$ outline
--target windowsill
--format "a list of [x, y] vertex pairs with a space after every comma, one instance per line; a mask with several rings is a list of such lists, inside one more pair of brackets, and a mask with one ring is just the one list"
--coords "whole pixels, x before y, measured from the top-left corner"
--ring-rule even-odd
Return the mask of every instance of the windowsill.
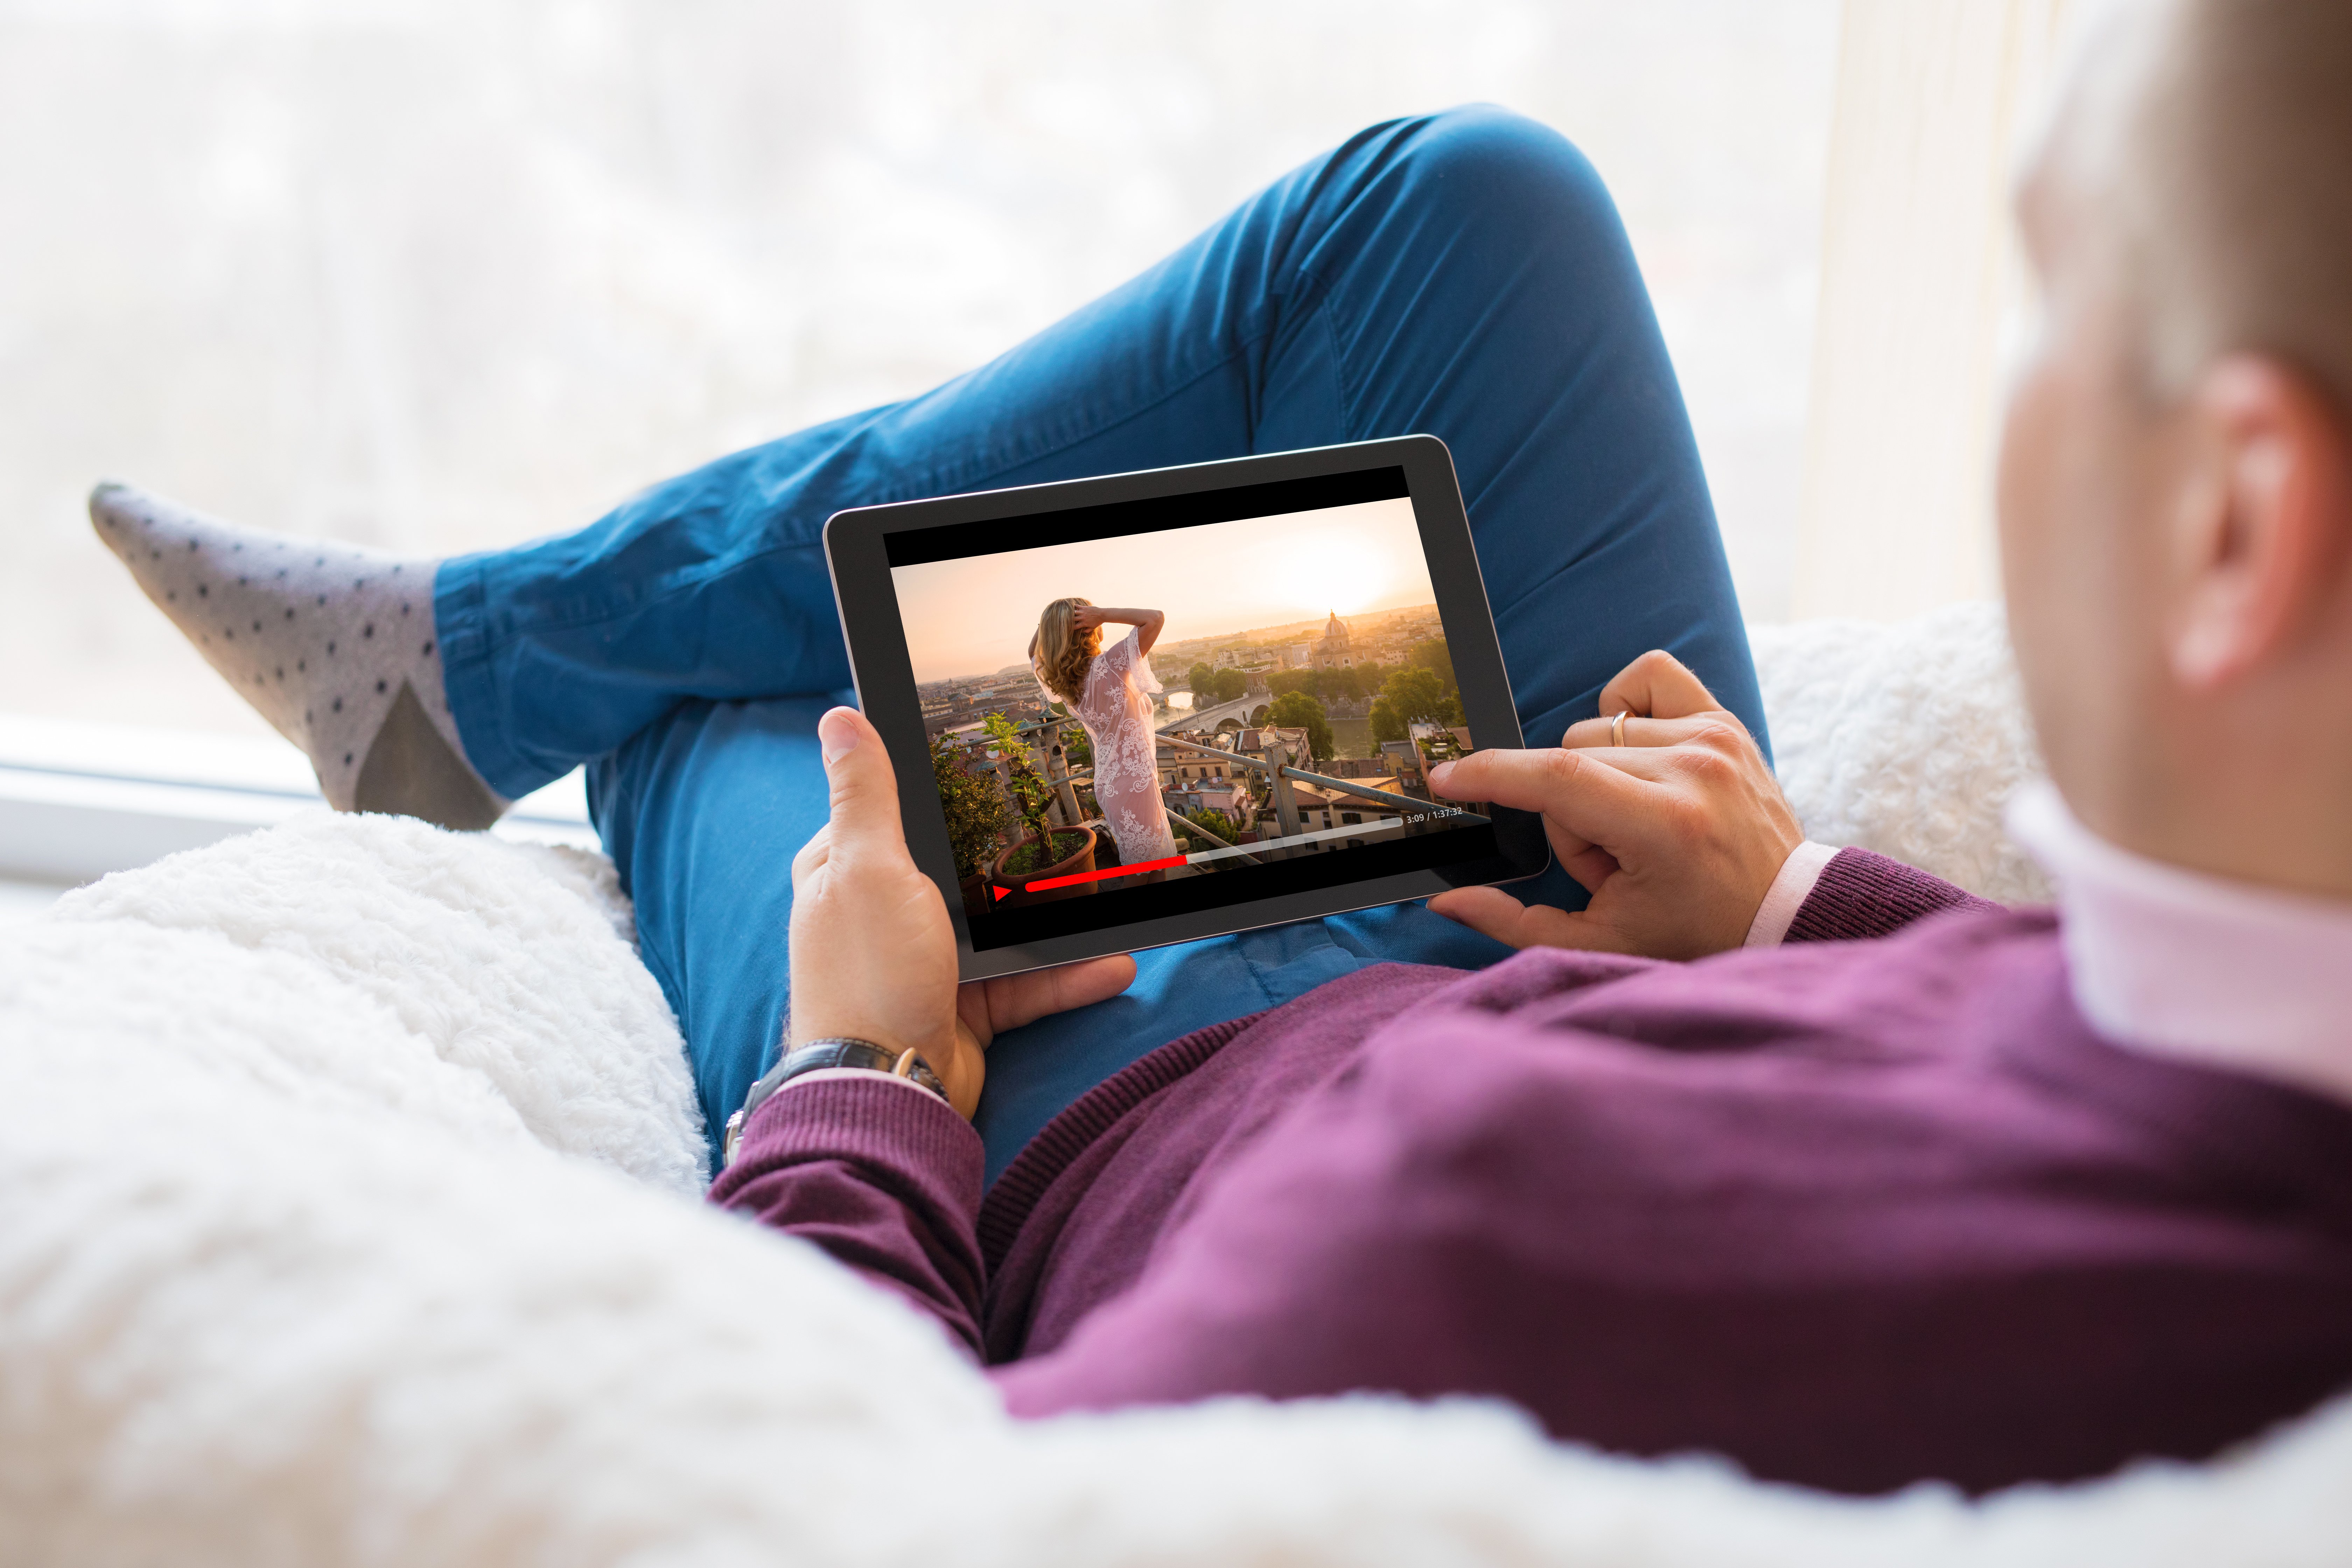
[[29, 883], [0, 879], [0, 931], [35, 918], [43, 912], [68, 889], [64, 886], [48, 882]]
[[[0, 714], [0, 879], [69, 887], [324, 807], [306, 758], [283, 742]], [[583, 778], [577, 772], [525, 798], [492, 830], [504, 838], [597, 848], [598, 840], [587, 819]]]

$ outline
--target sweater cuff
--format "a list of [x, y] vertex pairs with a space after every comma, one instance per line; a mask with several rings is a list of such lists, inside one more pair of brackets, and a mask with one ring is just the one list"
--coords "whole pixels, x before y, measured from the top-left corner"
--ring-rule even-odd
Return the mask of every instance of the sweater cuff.
[[1924, 871], [1867, 850], [1849, 847], [1836, 851], [1818, 875], [1811, 894], [1801, 903], [1784, 935], [1787, 942], [1864, 940], [1887, 935], [1920, 919], [1953, 909], [1998, 910], [1997, 906]]
[[980, 1136], [950, 1106], [928, 1090], [880, 1074], [855, 1073], [835, 1078], [813, 1072], [770, 1095], [748, 1121], [737, 1159], [713, 1185], [712, 1199], [720, 1204], [760, 1173], [819, 1159], [838, 1160], [922, 1179], [955, 1205], [976, 1215], [985, 1163]]
[[902, 1078], [894, 1073], [873, 1068], [843, 1067], [814, 1069], [796, 1075], [776, 1089], [771, 1098], [789, 1091], [797, 1087], [825, 1081], [856, 1081], [864, 1079], [898, 1084], [937, 1100], [939, 1097], [929, 1089], [908, 1078]]
[[1778, 946], [1783, 942], [1800, 909], [1806, 902], [1824, 869], [1838, 852], [1837, 847], [1806, 840], [1790, 852], [1759, 908], [1743, 945], [1752, 948]]

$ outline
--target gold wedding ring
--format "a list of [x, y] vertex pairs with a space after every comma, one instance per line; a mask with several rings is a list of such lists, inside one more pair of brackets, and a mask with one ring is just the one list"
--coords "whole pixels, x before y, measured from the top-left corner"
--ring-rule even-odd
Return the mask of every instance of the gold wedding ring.
[[1624, 733], [1624, 727], [1630, 710], [1619, 711], [1612, 721], [1612, 747], [1622, 747], [1625, 745]]

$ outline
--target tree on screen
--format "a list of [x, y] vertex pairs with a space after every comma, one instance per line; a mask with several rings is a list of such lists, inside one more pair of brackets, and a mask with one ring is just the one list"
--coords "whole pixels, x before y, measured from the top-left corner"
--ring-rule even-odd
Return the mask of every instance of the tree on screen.
[[1185, 684], [1202, 706], [1213, 700], [1215, 673], [1207, 662], [1195, 662], [1188, 673]]
[[1408, 657], [1409, 664], [1433, 670], [1441, 679], [1446, 694], [1451, 695], [1458, 693], [1458, 685], [1446, 640], [1441, 637], [1420, 642], [1413, 646]]
[[1363, 676], [1356, 667], [1343, 667], [1318, 671], [1316, 682], [1317, 695], [1326, 701], [1343, 702], [1361, 701], [1364, 694]]
[[1321, 704], [1301, 691], [1291, 691], [1276, 699], [1269, 710], [1269, 723], [1283, 728], [1304, 728], [1307, 731], [1310, 755], [1314, 761], [1327, 761], [1335, 754], [1334, 735]]
[[[1417, 721], [1449, 724], [1460, 723], [1459, 700], [1447, 692], [1443, 678], [1434, 670], [1417, 665], [1399, 669], [1388, 678], [1381, 695], [1397, 718], [1408, 723]], [[1401, 739], [1402, 735], [1385, 738]]]
[[1268, 676], [1268, 684], [1271, 693], [1277, 697], [1294, 692], [1306, 692], [1311, 695], [1317, 690], [1318, 672], [1312, 669], [1301, 669], [1276, 670]]

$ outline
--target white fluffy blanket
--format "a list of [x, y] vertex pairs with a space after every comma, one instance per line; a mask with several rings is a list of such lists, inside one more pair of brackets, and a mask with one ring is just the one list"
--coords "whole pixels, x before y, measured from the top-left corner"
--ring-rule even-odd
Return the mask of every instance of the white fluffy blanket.
[[[700, 1140], [673, 1023], [626, 939], [626, 915], [601, 863], [387, 819], [320, 817], [174, 858], [79, 893], [0, 947], [0, 1563], [112, 1564], [1087, 1563], [2329, 1563], [2352, 1555], [2352, 1405], [2332, 1406], [2233, 1459], [1969, 1503], [1934, 1487], [1864, 1503], [1749, 1484], [1717, 1461], [1628, 1462], [1549, 1444], [1504, 1406], [1358, 1399], [1276, 1406], [1251, 1402], [1016, 1426], [929, 1326], [804, 1247], [705, 1210], [698, 1202]], [[1784, 764], [1816, 833], [1864, 838], [1999, 892], [2024, 874], [1988, 834], [1999, 799], [2029, 765], [1992, 621], [1979, 612], [1887, 631], [1815, 626], [1758, 638]]]
[[1751, 638], [1781, 783], [1813, 839], [1865, 847], [1927, 869], [1984, 897], [2007, 903], [2048, 901], [2047, 878], [2005, 837], [2001, 813], [2016, 786], [2039, 773], [2040, 766], [1998, 605], [1968, 603], [1894, 626], [1828, 620], [1753, 628]]

